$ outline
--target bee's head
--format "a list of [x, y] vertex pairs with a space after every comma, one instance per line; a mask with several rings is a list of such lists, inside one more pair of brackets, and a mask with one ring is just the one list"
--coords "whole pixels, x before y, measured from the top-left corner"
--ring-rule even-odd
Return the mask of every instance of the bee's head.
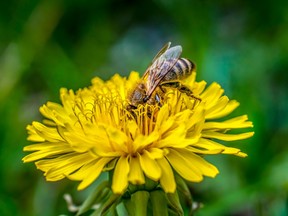
[[129, 95], [129, 101], [130, 105], [134, 106], [132, 107], [136, 107], [140, 104], [146, 103], [144, 101], [146, 94], [146, 86], [142, 83], [138, 83], [137, 85]]

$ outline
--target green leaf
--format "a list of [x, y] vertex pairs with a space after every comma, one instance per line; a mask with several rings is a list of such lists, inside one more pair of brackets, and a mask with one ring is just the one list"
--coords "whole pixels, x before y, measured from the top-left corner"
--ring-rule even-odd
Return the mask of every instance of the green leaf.
[[177, 186], [177, 190], [181, 195], [182, 201], [184, 198], [185, 202], [183, 203], [187, 204], [188, 207], [189, 205], [189, 214], [192, 214], [193, 209], [192, 207], [193, 203], [193, 199], [189, 189], [184, 179], [179, 176], [180, 175], [175, 175], [175, 178]]
[[184, 215], [182, 207], [180, 203], [177, 191], [174, 193], [170, 193], [166, 194], [166, 196], [168, 203], [169, 210], [173, 212], [174, 214], [179, 215]]

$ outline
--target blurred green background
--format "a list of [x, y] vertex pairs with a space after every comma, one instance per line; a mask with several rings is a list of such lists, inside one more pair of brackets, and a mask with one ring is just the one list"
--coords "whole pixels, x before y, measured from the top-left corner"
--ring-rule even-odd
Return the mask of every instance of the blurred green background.
[[66, 180], [54, 183], [46, 182], [41, 172], [37, 170], [33, 164], [22, 164], [21, 158], [25, 155], [22, 151], [23, 147], [28, 144], [25, 126], [35, 120], [42, 120], [38, 108], [48, 100], [59, 102], [59, 87], [76, 89], [90, 85], [91, 77], [98, 76], [106, 80], [116, 72], [126, 77], [132, 70], [143, 72], [157, 51], [168, 41], [182, 45], [184, 56], [196, 62], [198, 70], [197, 81], [204, 79], [210, 84], [215, 81], [221, 84], [230, 98], [236, 99], [242, 104], [233, 115], [248, 114], [250, 120], [254, 122], [255, 137], [247, 140], [225, 144], [240, 148], [250, 156], [244, 159], [229, 155], [220, 155], [205, 157], [219, 167], [220, 173], [215, 180], [207, 178], [201, 183], [191, 184], [195, 201], [202, 202], [205, 206], [195, 214], [199, 216], [212, 215], [288, 215], [288, 0], [260, 1], [221, 0], [185, 1], [167, 0], [127, 1], [89, 0], [80, 1], [68, 0], [12, 0], [0, 2], [0, 178], [0, 215], [72, 215], [68, 211], [62, 195], [69, 192], [76, 203], [80, 203], [89, 191], [76, 192], [77, 183]]

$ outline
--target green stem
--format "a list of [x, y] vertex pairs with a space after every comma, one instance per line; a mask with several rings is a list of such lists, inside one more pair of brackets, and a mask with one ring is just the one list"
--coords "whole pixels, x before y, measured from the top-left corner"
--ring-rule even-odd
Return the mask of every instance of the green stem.
[[135, 216], [146, 216], [147, 214], [147, 206], [149, 198], [149, 192], [145, 191], [139, 191], [135, 193], [131, 196], [131, 198], [134, 204], [135, 212]]
[[153, 216], [168, 216], [168, 212], [167, 201], [164, 192], [161, 190], [155, 190], [151, 192], [150, 193], [150, 198], [152, 205]]

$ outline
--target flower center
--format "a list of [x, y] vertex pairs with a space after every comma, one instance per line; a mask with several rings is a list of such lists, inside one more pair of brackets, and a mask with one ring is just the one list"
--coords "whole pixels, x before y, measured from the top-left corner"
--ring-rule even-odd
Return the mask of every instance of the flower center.
[[77, 122], [81, 125], [86, 123], [87, 124], [100, 124], [102, 123], [114, 126], [119, 128], [124, 122], [126, 118], [125, 115], [124, 103], [120, 96], [117, 92], [95, 92], [88, 94], [84, 94], [84, 91], [83, 94], [79, 94], [77, 98], [75, 98], [73, 109], [74, 114], [77, 118]]
[[157, 115], [161, 107], [158, 105], [152, 105], [146, 104], [144, 105], [138, 105], [138, 107], [137, 108], [132, 110], [128, 110], [128, 116], [132, 116], [138, 126], [138, 127], [140, 130], [141, 134], [145, 135], [149, 135], [154, 129], [156, 120], [157, 119]]

